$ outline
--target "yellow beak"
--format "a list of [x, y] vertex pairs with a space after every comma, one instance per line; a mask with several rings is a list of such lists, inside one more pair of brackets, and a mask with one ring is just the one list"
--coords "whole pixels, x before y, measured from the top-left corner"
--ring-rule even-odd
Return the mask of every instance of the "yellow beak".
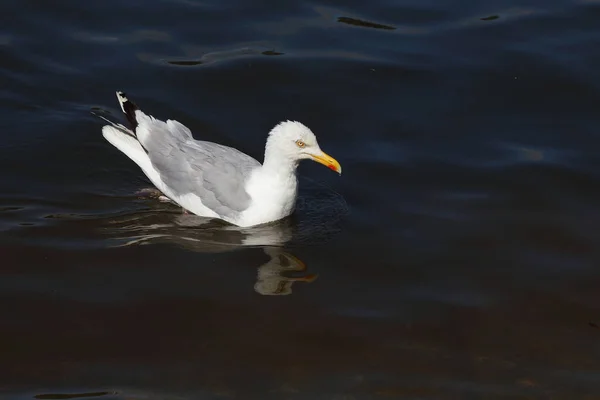
[[321, 155], [311, 155], [311, 156], [313, 160], [322, 164], [326, 166], [330, 169], [337, 172], [341, 175], [342, 170], [341, 166], [338, 161], [334, 159], [334, 158], [323, 152], [322, 153]]

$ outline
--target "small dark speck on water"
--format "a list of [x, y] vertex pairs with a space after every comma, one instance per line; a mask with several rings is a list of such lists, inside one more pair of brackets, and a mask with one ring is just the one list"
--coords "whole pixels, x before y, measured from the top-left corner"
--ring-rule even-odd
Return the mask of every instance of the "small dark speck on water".
[[592, 322], [590, 322], [588, 323], [590, 327], [594, 328], [598, 328], [596, 329], [600, 328], [600, 325], [599, 327], [596, 323]]
[[499, 19], [499, 16], [497, 15], [494, 15], [490, 16], [481, 18], [481, 20], [485, 21], [489, 21]]

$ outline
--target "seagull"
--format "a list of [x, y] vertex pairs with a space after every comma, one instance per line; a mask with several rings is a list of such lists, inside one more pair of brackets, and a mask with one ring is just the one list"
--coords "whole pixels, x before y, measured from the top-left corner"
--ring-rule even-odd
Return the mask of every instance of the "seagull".
[[241, 227], [249, 227], [283, 219], [294, 211], [298, 186], [296, 172], [299, 162], [304, 159], [311, 159], [324, 165], [341, 175], [342, 169], [337, 160], [322, 151], [313, 132], [300, 122], [292, 121], [279, 122], [269, 133], [266, 143], [263, 163], [234, 148], [211, 142], [195, 140], [187, 127], [175, 120], [162, 121], [144, 113], [123, 92], [117, 91], [117, 99], [130, 127], [115, 123], [101, 116], [109, 124], [102, 127], [103, 137], [138, 165], [156, 188], [186, 211], [203, 217], [216, 218]]

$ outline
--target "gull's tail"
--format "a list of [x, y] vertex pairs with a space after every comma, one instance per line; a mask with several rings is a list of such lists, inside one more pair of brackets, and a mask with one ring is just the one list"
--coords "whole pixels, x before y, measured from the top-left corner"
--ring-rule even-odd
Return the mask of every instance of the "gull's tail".
[[136, 111], [140, 109], [136, 106], [133, 102], [129, 100], [124, 92], [118, 91], [117, 90], [116, 94], [119, 104], [128, 121], [130, 125], [130, 128], [125, 127], [123, 124], [117, 123], [110, 120], [106, 117], [97, 112], [93, 111], [92, 110], [92, 114], [102, 119], [110, 124], [114, 127], [135, 138], [138, 136], [135, 133], [138, 123], [136, 116]]
[[128, 122], [132, 125], [131, 129], [119, 123], [114, 122], [99, 113], [92, 111], [93, 114], [111, 125], [105, 125], [102, 129], [102, 133], [105, 139], [120, 150], [140, 166], [145, 171], [150, 169], [150, 161], [146, 151], [138, 140], [135, 131], [138, 124], [135, 115], [137, 108], [134, 103], [128, 100], [123, 92], [117, 92], [117, 97], [121, 107], [127, 118]]
[[131, 126], [131, 127], [134, 132], [138, 125], [135, 113], [139, 108], [131, 101], [130, 101], [125, 93], [117, 90], [116, 95], [122, 110]]

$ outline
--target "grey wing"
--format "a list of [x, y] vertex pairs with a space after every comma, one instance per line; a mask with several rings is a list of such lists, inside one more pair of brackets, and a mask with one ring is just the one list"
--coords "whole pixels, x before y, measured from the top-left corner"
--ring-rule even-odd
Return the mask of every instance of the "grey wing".
[[233, 148], [209, 142], [194, 140], [189, 129], [176, 121], [161, 122], [150, 117], [138, 118], [139, 124], [136, 132], [152, 163], [166, 185], [177, 195], [196, 194], [204, 205], [221, 216], [232, 217], [249, 207], [251, 199], [245, 189], [245, 184], [252, 171], [261, 165], [257, 160]]
[[[198, 177], [194, 191], [202, 200], [205, 205], [221, 215], [232, 216], [246, 209], [250, 205], [251, 199], [244, 186], [255, 168], [260, 167], [260, 163], [251, 157], [232, 148], [209, 142], [195, 141], [191, 140], [183, 147], [192, 170], [192, 174]], [[199, 158], [198, 154], [206, 154]]]

